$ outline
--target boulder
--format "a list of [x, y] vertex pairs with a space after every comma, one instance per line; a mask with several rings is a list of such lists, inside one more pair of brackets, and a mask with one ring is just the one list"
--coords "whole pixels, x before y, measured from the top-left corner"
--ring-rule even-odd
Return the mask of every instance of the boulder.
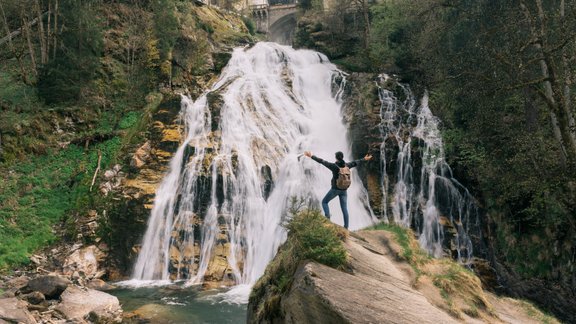
[[188, 314], [184, 315], [180, 313], [174, 312], [172, 307], [170, 305], [150, 304], [146, 304], [133, 311], [132, 313], [127, 314], [126, 318], [133, 318], [139, 323], [201, 323], [200, 319], [196, 316], [192, 314]]
[[37, 305], [45, 301], [45, 296], [41, 293], [37, 291], [35, 291], [33, 292], [22, 296], [22, 299], [27, 301], [29, 303], [35, 305]]
[[29, 281], [31, 279], [25, 276], [21, 276], [12, 279], [6, 282], [6, 286], [7, 288], [11, 288], [20, 289], [27, 286]]
[[0, 300], [0, 323], [23, 323], [27, 324], [32, 323], [38, 323], [35, 319], [27, 309], [26, 306], [26, 302], [20, 300], [16, 298], [4, 298]]
[[87, 283], [86, 287], [92, 289], [101, 291], [105, 291], [112, 290], [116, 288], [115, 286], [111, 285], [100, 279], [92, 279]]
[[75, 251], [65, 259], [63, 270], [63, 273], [68, 276], [73, 276], [75, 272], [82, 274], [86, 278], [94, 278], [99, 273], [98, 268], [98, 264], [102, 259], [104, 255], [96, 246], [92, 245]]
[[85, 319], [93, 323], [120, 323], [122, 319], [122, 310], [118, 298], [109, 294], [99, 291], [91, 289], [84, 289], [74, 286], [69, 286], [61, 296], [61, 303], [55, 309], [64, 316], [67, 320], [76, 321], [82, 323]]
[[69, 280], [58, 276], [50, 275], [38, 277], [29, 281], [27, 287], [31, 291], [36, 291], [42, 293], [46, 298], [51, 299], [58, 298], [60, 295], [71, 283]]
[[132, 157], [130, 164], [134, 167], [138, 169], [142, 168], [150, 157], [151, 145], [150, 141], [146, 141], [142, 146], [138, 148]]

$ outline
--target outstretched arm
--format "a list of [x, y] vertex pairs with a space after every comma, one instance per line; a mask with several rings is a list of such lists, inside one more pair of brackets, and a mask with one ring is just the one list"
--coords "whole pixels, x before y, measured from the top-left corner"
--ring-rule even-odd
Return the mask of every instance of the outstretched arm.
[[351, 162], [346, 165], [351, 168], [356, 167], [359, 163], [364, 161], [368, 161], [372, 159], [372, 155], [370, 154], [366, 154], [364, 158], [357, 160]]
[[313, 153], [309, 151], [305, 151], [304, 154], [305, 156], [309, 157], [313, 160], [319, 163], [332, 170], [332, 168], [336, 165], [333, 163], [331, 163], [324, 160], [312, 154]]

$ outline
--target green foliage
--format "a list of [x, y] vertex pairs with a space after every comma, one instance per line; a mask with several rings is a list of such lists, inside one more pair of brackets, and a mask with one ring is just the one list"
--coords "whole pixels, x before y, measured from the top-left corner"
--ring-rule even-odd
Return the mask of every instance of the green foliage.
[[160, 41], [158, 46], [161, 56], [161, 60], [169, 59], [173, 48], [179, 35], [179, 25], [175, 15], [175, 10], [176, 8], [173, 0], [157, 0], [151, 2], [151, 8], [155, 15], [154, 22], [156, 38]]
[[322, 0], [300, 0], [302, 1], [298, 1], [298, 5], [301, 9], [305, 10], [309, 10], [313, 9], [318, 10], [322, 10], [323, 8], [323, 4]]
[[80, 99], [82, 90], [89, 86], [91, 81], [96, 77], [96, 72], [100, 65], [100, 59], [103, 47], [102, 25], [96, 12], [93, 1], [87, 0], [80, 1], [76, 0], [65, 0], [60, 2], [60, 11], [66, 27], [60, 36], [62, 46], [58, 48], [56, 57], [41, 69], [38, 81], [38, 91], [41, 98], [49, 105], [74, 102]]
[[66, 150], [37, 157], [28, 162], [16, 165], [4, 178], [0, 185], [0, 238], [0, 252], [0, 268], [4, 268], [9, 265], [28, 262], [28, 255], [46, 244], [56, 240], [52, 231], [52, 226], [63, 219], [66, 213], [73, 205], [74, 183], [79, 171], [79, 162], [83, 160], [83, 153], [80, 148], [73, 146]]
[[[317, 209], [310, 209], [300, 210], [305, 203], [294, 198], [288, 211], [294, 215], [291, 220], [285, 225], [288, 230], [288, 239], [280, 248], [274, 259], [267, 267], [265, 273], [254, 286], [250, 296], [250, 302], [257, 308], [255, 316], [260, 321], [280, 316], [280, 307], [281, 295], [291, 287], [293, 276], [299, 264], [305, 260], [315, 261], [336, 268], [342, 268], [347, 264], [346, 251], [341, 242], [342, 233], [337, 226], [331, 223]], [[266, 303], [261, 302], [265, 299]]]
[[406, 45], [409, 36], [413, 27], [406, 18], [406, 13], [408, 9], [407, 4], [397, 3], [390, 3], [386, 1], [371, 7], [371, 39], [376, 40], [370, 43], [370, 59], [374, 71], [394, 71], [396, 66], [399, 67], [404, 75], [409, 74], [412, 66], [413, 67], [411, 53], [407, 50]]
[[[30, 111], [37, 110], [39, 105], [36, 89], [17, 81], [15, 75], [4, 71], [0, 71], [0, 104], [5, 107], [13, 111], [23, 110], [26, 111]], [[0, 129], [5, 130], [7, 125], [0, 124]], [[6, 123], [10, 124], [11, 122]]]
[[346, 252], [338, 235], [338, 229], [327, 221], [325, 217], [321, 214], [319, 210], [304, 210], [296, 215], [288, 224], [287, 228], [293, 240], [295, 249], [296, 257], [303, 260], [308, 259], [336, 268], [345, 265], [346, 261]]
[[249, 32], [250, 35], [255, 35], [256, 33], [256, 25], [254, 21], [248, 17], [244, 16], [242, 16], [242, 20], [244, 23]]
[[121, 119], [119, 123], [119, 128], [122, 129], [127, 129], [132, 127], [137, 124], [137, 123], [141, 117], [141, 114], [137, 112], [131, 111], [133, 112], [130, 112]]
[[414, 235], [411, 229], [394, 224], [380, 223], [370, 229], [375, 230], [384, 230], [393, 233], [395, 240], [401, 247], [403, 252], [401, 256], [409, 263], [418, 276], [422, 273], [421, 266], [431, 260], [431, 257], [425, 252], [424, 252], [411, 236]]
[[209, 34], [215, 33], [214, 32], [214, 27], [210, 24], [200, 20], [198, 20], [197, 23], [197, 27], [205, 31]]

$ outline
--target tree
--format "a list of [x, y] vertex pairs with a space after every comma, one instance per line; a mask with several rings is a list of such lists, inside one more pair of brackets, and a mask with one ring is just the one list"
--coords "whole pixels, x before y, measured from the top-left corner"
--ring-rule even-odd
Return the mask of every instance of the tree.
[[[576, 47], [576, 30], [573, 25], [576, 21], [574, 16], [567, 16], [564, 0], [557, 7], [553, 4], [546, 8], [541, 0], [536, 0], [531, 3], [520, 1], [519, 6], [525, 17], [525, 23], [529, 31], [526, 47], [518, 49], [524, 54], [523, 61], [527, 64], [539, 63], [541, 78], [533, 80], [525, 80], [524, 83], [531, 83], [533, 88], [544, 100], [550, 116], [551, 123], [556, 139], [559, 143], [565, 158], [571, 163], [576, 163], [576, 129], [574, 117], [574, 109], [572, 97], [573, 70], [570, 65], [576, 63], [573, 52]], [[574, 12], [575, 6], [571, 3], [569, 12]]]
[[52, 104], [75, 101], [79, 99], [83, 88], [87, 87], [96, 76], [97, 70], [99, 68], [103, 45], [102, 27], [96, 11], [97, 10], [96, 1], [88, 0], [62, 0], [60, 4], [60, 9], [62, 25], [62, 31], [60, 35], [60, 45], [56, 49], [55, 58], [43, 66], [39, 75], [38, 84], [39, 94], [48, 104]]

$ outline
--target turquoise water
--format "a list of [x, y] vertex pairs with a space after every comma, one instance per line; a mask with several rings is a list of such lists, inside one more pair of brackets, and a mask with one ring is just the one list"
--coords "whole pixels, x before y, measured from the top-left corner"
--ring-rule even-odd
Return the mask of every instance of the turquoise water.
[[135, 312], [148, 323], [178, 324], [215, 323], [246, 323], [246, 304], [233, 304], [222, 302], [218, 294], [227, 290], [213, 290], [205, 291], [198, 287], [183, 288], [175, 286], [167, 286], [165, 287], [130, 288], [119, 288], [109, 292], [118, 297], [125, 313]]

